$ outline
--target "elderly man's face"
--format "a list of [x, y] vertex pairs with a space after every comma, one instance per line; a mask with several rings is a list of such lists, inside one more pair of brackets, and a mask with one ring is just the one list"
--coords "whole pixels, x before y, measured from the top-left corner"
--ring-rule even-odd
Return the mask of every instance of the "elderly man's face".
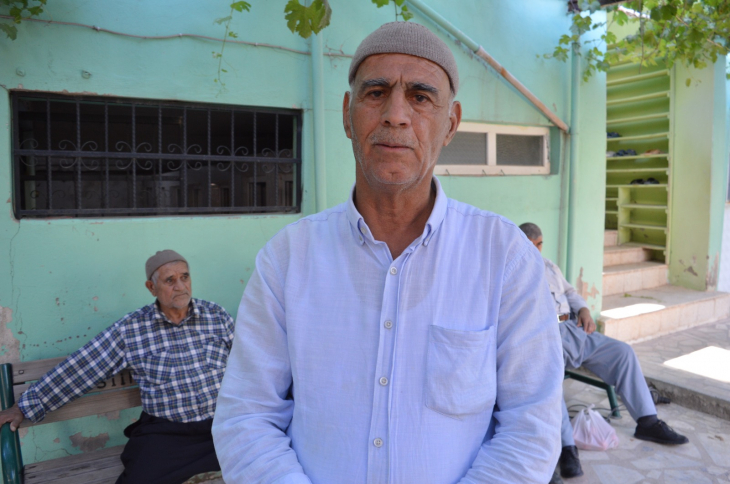
[[358, 68], [352, 88], [352, 100], [347, 92], [343, 104], [343, 120], [346, 134], [352, 141], [355, 157], [358, 163], [358, 174], [364, 176], [370, 186], [390, 185], [399, 190], [407, 189], [430, 177], [441, 150], [453, 138], [461, 118], [461, 108], [458, 102], [452, 104], [449, 79], [444, 70], [436, 64], [423, 58], [400, 54], [380, 54], [368, 57]]
[[157, 298], [163, 311], [172, 308], [180, 310], [187, 307], [191, 299], [192, 294], [191, 281], [188, 265], [184, 262], [180, 261], [176, 261], [165, 264], [158, 269], [156, 282], [151, 280], [146, 282], [146, 286], [152, 295]]

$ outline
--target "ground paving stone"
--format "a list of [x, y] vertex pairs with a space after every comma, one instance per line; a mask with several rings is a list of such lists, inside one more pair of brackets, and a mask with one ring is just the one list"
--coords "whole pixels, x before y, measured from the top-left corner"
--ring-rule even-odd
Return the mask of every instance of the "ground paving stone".
[[[566, 484], [617, 484], [634, 483], [679, 484], [730, 483], [730, 421], [674, 404], [657, 406], [658, 416], [679, 432], [687, 436], [691, 442], [678, 446], [667, 446], [639, 440], [633, 437], [636, 424], [623, 407], [621, 419], [610, 419], [619, 439], [619, 447], [605, 451], [580, 451], [580, 457], [584, 472], [584, 476], [564, 480]], [[564, 385], [564, 394], [572, 417], [584, 405], [594, 404], [602, 415], [610, 415], [608, 400], [604, 391], [574, 380], [565, 380]]]

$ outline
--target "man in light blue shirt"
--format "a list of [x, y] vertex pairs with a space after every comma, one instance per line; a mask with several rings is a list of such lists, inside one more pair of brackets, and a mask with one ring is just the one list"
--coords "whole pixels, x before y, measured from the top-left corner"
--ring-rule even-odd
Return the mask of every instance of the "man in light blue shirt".
[[453, 99], [459, 87], [454, 57], [446, 45], [425, 27], [407, 21], [383, 25], [359, 45], [350, 68], [350, 90], [343, 99], [343, 122], [356, 158], [356, 183], [348, 202], [298, 221], [282, 230], [262, 249], [240, 305], [233, 347], [218, 399], [212, 434], [225, 480], [230, 483], [322, 484], [361, 483], [429, 484], [466, 483], [547, 483], [558, 459], [563, 366], [559, 335], [539, 253], [514, 224], [499, 216], [447, 198], [432, 173], [442, 147], [452, 140], [461, 119], [461, 105]]

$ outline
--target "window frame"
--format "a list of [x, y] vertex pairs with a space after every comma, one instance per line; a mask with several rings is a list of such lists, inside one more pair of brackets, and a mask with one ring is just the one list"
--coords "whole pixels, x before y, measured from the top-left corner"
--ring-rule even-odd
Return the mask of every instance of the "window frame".
[[[61, 94], [53, 92], [39, 92], [19, 90], [13, 90], [9, 92], [11, 104], [11, 166], [13, 185], [12, 201], [14, 214], [17, 219], [26, 218], [37, 219], [63, 217], [92, 218], [170, 216], [182, 216], [240, 214], [286, 214], [301, 213], [304, 184], [302, 176], [302, 147], [303, 111], [294, 109], [151, 99], [130, 98], [118, 96], [93, 96], [78, 94]], [[170, 160], [180, 160], [181, 166], [191, 161], [208, 162], [208, 181], [210, 182], [212, 166], [227, 162], [253, 163], [255, 169], [268, 163], [277, 166], [281, 164], [290, 165], [294, 183], [292, 205], [236, 206], [231, 193], [231, 206], [213, 206], [210, 183], [206, 192], [208, 206], [188, 206], [188, 194], [184, 196], [183, 206], [137, 207], [137, 200], [132, 200], [129, 207], [121, 208], [89, 208], [37, 209], [23, 208], [23, 191], [21, 187], [24, 182], [20, 169], [23, 156], [37, 156], [49, 158], [69, 157], [78, 159], [93, 158], [115, 160], [159, 159], [161, 163]], [[29, 98], [50, 102], [58, 100], [72, 102], [78, 106], [83, 103], [102, 103], [106, 106], [123, 105], [154, 107], [159, 109], [174, 108], [184, 110], [206, 110], [208, 118], [208, 140], [211, 150], [204, 154], [151, 152], [73, 151], [46, 149], [21, 148], [20, 137], [19, 100]], [[277, 114], [275, 127], [278, 147], [279, 114], [292, 116], [296, 121], [291, 157], [253, 155], [249, 156], [213, 154], [210, 126], [211, 114], [215, 111], [233, 114], [243, 112], [254, 113], [254, 134], [256, 129], [256, 114]], [[107, 185], [102, 190], [102, 197], [106, 195], [109, 177], [107, 168]], [[189, 181], [185, 177], [183, 189], [187, 190]], [[254, 175], [253, 182], [264, 180]], [[142, 181], [134, 179], [133, 186]], [[138, 157], [130, 156], [138, 153]], [[46, 113], [50, 121], [50, 114]]]
[[[549, 154], [550, 144], [550, 132], [548, 127], [509, 125], [502, 125], [474, 122], [462, 122], [456, 132], [485, 133], [487, 136], [487, 149], [485, 164], [436, 164], [434, 174], [440, 176], [491, 176], [514, 175], [546, 175], [550, 173], [550, 158]], [[532, 136], [543, 136], [543, 165], [537, 166], [497, 165], [497, 149], [496, 138], [498, 134]]]

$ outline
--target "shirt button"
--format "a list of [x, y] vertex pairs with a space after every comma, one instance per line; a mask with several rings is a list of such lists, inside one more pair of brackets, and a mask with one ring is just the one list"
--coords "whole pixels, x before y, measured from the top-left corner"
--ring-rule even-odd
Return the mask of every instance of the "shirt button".
[[397, 273], [397, 268], [393, 267], [391, 267], [390, 270], [390, 274], [392, 275], [396, 275]]
[[393, 325], [392, 321], [388, 320], [386, 321], [385, 321], [384, 325], [386, 329], [391, 329]]
[[379, 383], [383, 386], [386, 386], [388, 383], [388, 379], [386, 377], [382, 377], [379, 379]]
[[382, 439], [378, 438], [375, 438], [373, 442], [374, 446], [378, 448], [382, 447], [383, 443]]

